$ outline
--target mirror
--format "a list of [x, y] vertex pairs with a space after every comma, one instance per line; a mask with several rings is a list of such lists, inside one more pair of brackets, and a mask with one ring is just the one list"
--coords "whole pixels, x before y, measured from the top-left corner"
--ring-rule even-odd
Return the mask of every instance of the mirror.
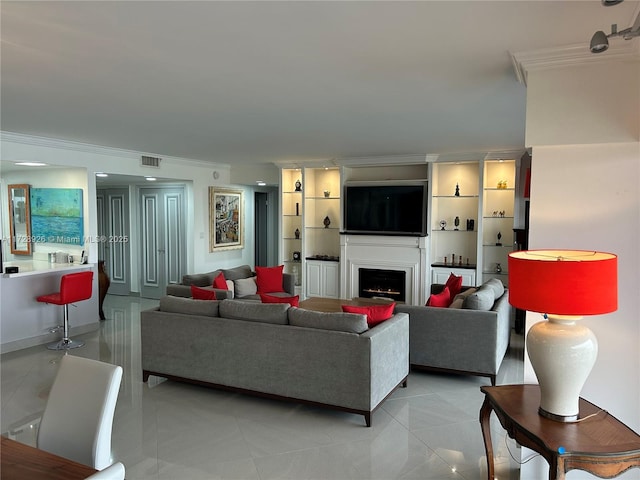
[[29, 200], [30, 194], [28, 184], [14, 184], [8, 186], [9, 209], [10, 241], [11, 253], [17, 255], [32, 255], [31, 240], [31, 231], [30, 204]]

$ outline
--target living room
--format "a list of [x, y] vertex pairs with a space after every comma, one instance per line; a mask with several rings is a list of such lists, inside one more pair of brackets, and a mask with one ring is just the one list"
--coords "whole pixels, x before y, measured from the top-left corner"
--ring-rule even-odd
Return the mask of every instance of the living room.
[[[558, 66], [553, 57], [541, 66], [536, 59], [521, 57], [520, 68], [526, 79], [526, 131], [523, 145], [532, 150], [529, 248], [559, 248], [592, 249], [615, 253], [619, 258], [619, 304], [616, 313], [584, 321], [596, 334], [600, 346], [598, 360], [582, 392], [584, 397], [603, 407], [637, 431], [640, 427], [640, 362], [637, 351], [640, 339], [636, 294], [639, 290], [637, 240], [640, 231], [639, 196], [640, 170], [640, 145], [638, 39], [625, 43], [635, 45], [630, 57], [608, 57], [606, 61], [583, 59], [582, 63]], [[253, 239], [247, 235], [244, 249], [215, 253], [208, 251], [208, 190], [210, 186], [240, 186], [248, 194], [259, 188], [246, 186], [257, 179], [257, 174], [270, 185], [279, 185], [278, 166], [263, 163], [236, 167], [226, 162], [189, 161], [154, 149], [162, 156], [161, 176], [186, 181], [190, 193], [187, 205], [187, 263], [189, 272], [201, 272], [253, 262]], [[95, 174], [104, 170], [120, 175], [145, 176], [150, 172], [138, 163], [139, 151], [120, 145], [110, 148], [64, 140], [52, 129], [50, 135], [33, 135], [32, 130], [15, 128], [2, 132], [2, 162], [38, 160], [66, 168], [86, 170], [86, 181], [73, 187], [86, 189], [87, 212], [95, 211], [96, 183]], [[97, 219], [92, 215], [86, 215], [87, 233], [97, 233]], [[522, 466], [523, 478], [540, 478], [534, 474], [526, 476], [527, 469], [545, 468], [532, 462]], [[536, 382], [530, 364], [525, 357], [525, 382]], [[528, 313], [526, 329], [539, 320], [535, 314]], [[248, 201], [246, 214], [251, 218], [253, 207]], [[93, 262], [97, 261], [97, 250], [89, 250]], [[3, 186], [9, 182], [10, 174], [3, 174]], [[385, 151], [371, 157], [394, 156]], [[331, 158], [349, 158], [349, 155], [335, 155]], [[632, 470], [625, 478], [637, 478]], [[3, 129], [7, 125], [3, 107]], [[618, 20], [626, 23], [632, 15]]]

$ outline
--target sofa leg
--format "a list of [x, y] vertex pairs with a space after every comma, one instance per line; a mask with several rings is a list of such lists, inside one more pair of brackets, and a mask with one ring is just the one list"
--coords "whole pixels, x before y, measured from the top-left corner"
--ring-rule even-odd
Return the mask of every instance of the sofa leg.
[[491, 384], [492, 386], [496, 386], [496, 375], [492, 375], [490, 376]]
[[149, 372], [143, 370], [143, 383], [146, 383], [148, 380], [150, 376]]
[[372, 413], [370, 412], [364, 414], [366, 425], [367, 427], [371, 427], [372, 419]]
[[408, 383], [408, 379], [406, 377], [405, 380], [402, 382], [401, 387], [402, 388], [407, 388]]

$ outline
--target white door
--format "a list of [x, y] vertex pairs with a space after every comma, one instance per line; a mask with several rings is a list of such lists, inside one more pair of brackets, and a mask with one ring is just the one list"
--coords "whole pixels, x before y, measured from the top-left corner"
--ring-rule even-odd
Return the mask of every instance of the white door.
[[139, 192], [141, 235], [141, 262], [140, 295], [145, 298], [153, 298], [158, 299], [165, 295], [168, 283], [180, 283], [185, 270], [186, 252], [186, 241], [185, 196], [183, 186], [173, 187], [140, 188]]

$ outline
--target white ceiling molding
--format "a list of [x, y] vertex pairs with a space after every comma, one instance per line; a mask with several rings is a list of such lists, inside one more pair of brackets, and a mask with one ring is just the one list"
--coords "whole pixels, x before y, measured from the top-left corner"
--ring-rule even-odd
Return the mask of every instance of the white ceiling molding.
[[524, 52], [510, 53], [513, 66], [517, 80], [526, 86], [528, 72], [535, 70], [540, 70], [607, 62], [622, 60], [635, 61], [640, 59], [639, 49], [633, 40], [622, 40], [611, 44], [607, 51], [599, 54], [591, 53], [588, 40], [582, 44]]
[[527, 150], [523, 148], [524, 149], [518, 149], [499, 151], [488, 152], [484, 158], [485, 161], [494, 160], [513, 160], [520, 159], [524, 155]]
[[391, 165], [407, 165], [428, 163], [428, 158], [432, 155], [420, 154], [401, 154], [397, 155], [374, 156], [368, 157], [345, 157], [336, 159], [336, 163], [341, 166], [368, 166]]
[[[154, 153], [133, 151], [129, 150], [83, 143], [72, 141], [14, 133], [12, 132], [0, 131], [0, 142], [9, 142], [40, 147], [45, 147], [101, 155], [137, 159], [139, 160], [141, 156], [160, 157], [160, 155]], [[208, 161], [169, 156], [162, 156], [162, 159], [174, 163], [211, 168], [228, 168], [228, 165]]]

